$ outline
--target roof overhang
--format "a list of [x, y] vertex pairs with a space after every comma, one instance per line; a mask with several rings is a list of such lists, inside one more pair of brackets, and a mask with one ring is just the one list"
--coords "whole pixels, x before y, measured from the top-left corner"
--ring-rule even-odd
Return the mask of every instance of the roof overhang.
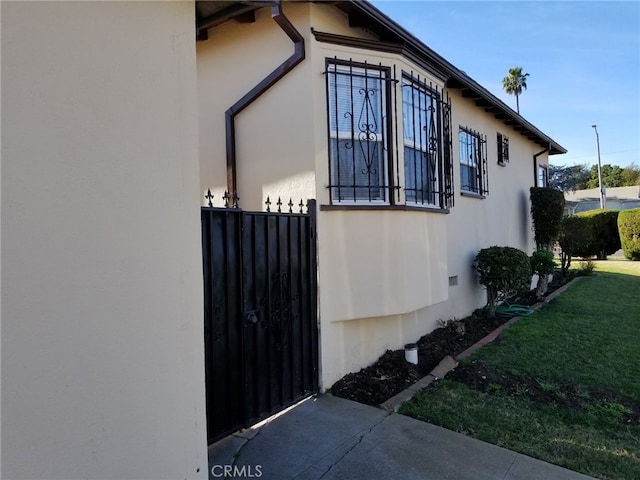
[[[489, 91], [438, 54], [390, 18], [366, 1], [360, 0], [328, 1], [324, 0], [311, 0], [315, 3], [330, 4], [347, 14], [350, 26], [356, 28], [365, 28], [375, 33], [380, 40], [373, 41], [321, 32], [314, 32], [316, 40], [376, 50], [398, 53], [441, 79], [449, 89], [459, 89], [462, 96], [474, 102], [477, 106], [512, 128], [533, 142], [548, 150], [549, 155], [564, 154], [567, 150], [529, 122]], [[196, 27], [199, 38], [206, 38], [206, 30], [231, 20], [243, 22], [255, 21], [255, 10], [276, 3], [273, 1], [196, 1]]]
[[196, 35], [198, 39], [206, 39], [208, 29], [218, 26], [228, 21], [233, 20], [239, 23], [250, 23], [255, 22], [255, 11], [263, 7], [272, 5], [276, 2], [270, 1], [234, 1], [218, 0], [214, 1], [206, 0], [198, 0], [195, 2], [196, 16]]

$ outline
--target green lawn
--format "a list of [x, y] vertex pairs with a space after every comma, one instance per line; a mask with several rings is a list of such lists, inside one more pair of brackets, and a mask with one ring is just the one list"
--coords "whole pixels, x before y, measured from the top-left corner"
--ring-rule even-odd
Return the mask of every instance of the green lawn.
[[463, 379], [445, 379], [422, 391], [401, 408], [402, 413], [550, 462], [597, 477], [609, 479], [640, 479], [640, 262], [615, 261], [595, 262], [599, 276], [582, 279], [573, 285], [548, 306], [521, 320], [505, 331], [495, 343], [484, 347], [462, 363], [457, 374], [482, 368], [493, 374], [486, 383], [475, 387]]

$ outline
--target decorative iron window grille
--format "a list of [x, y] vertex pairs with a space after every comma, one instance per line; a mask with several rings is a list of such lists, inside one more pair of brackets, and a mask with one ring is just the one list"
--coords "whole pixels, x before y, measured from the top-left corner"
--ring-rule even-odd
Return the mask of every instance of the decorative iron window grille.
[[327, 59], [326, 70], [328, 124], [329, 168], [331, 203], [392, 203], [392, 157], [388, 142], [391, 137], [388, 116], [391, 109], [391, 83], [396, 81], [390, 77], [390, 68], [379, 65], [334, 59]]
[[497, 163], [502, 166], [506, 166], [509, 161], [509, 141], [508, 137], [500, 133], [497, 133], [497, 159], [498, 159]]
[[451, 116], [451, 105], [449, 97], [447, 95], [447, 102], [442, 104], [443, 114], [443, 170], [445, 174], [443, 178], [444, 188], [444, 208], [450, 208], [454, 206], [454, 165], [452, 153], [452, 139]]
[[481, 195], [488, 195], [487, 161], [486, 144], [486, 136], [475, 131], [464, 127], [460, 127], [459, 134], [460, 167], [461, 177], [461, 191]]
[[441, 92], [431, 84], [427, 85], [420, 77], [403, 73], [402, 91], [404, 163], [405, 183], [405, 202], [409, 204], [447, 208], [452, 205], [453, 197], [452, 166], [450, 160], [450, 100], [443, 101]]

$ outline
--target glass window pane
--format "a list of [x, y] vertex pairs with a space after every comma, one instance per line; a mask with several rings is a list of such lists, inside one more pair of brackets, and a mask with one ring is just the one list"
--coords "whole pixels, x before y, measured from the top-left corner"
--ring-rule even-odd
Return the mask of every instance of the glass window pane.
[[386, 157], [383, 132], [385, 112], [385, 73], [378, 69], [347, 67], [331, 65], [328, 72], [328, 89], [330, 148], [332, 199], [338, 201], [378, 201], [385, 200], [386, 168]]

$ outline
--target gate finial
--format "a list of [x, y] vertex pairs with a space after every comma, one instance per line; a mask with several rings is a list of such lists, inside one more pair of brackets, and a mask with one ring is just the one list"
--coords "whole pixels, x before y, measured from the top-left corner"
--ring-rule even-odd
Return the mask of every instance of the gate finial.
[[212, 201], [214, 197], [214, 195], [212, 194], [210, 189], [208, 189], [206, 194], [205, 197], [208, 201], [208, 205], [209, 207], [213, 207], [213, 205]]

